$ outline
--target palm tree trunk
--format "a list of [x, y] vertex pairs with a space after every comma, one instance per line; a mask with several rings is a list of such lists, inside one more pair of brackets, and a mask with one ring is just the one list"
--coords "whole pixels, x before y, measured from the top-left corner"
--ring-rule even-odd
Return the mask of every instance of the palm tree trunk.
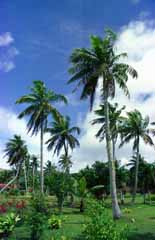
[[143, 195], [143, 203], [146, 204], [146, 192], [144, 190]]
[[65, 155], [68, 156], [68, 148], [66, 144], [64, 142], [64, 145]]
[[1, 194], [5, 189], [7, 189], [15, 180], [16, 182], [17, 177], [18, 178], [20, 171], [21, 165], [21, 163], [17, 169], [16, 175], [15, 175], [13, 179], [8, 182], [0, 191]]
[[113, 153], [113, 160], [116, 161], [115, 150], [115, 141], [116, 140], [112, 139], [112, 143]]
[[43, 122], [41, 125], [40, 140], [40, 162], [41, 162], [40, 166], [41, 170], [40, 168], [40, 174], [41, 188], [41, 193], [44, 193], [44, 179], [43, 164]]
[[26, 171], [25, 160], [24, 163], [24, 176], [25, 182], [25, 186], [26, 194], [28, 189], [27, 179], [27, 175]]
[[33, 194], [34, 192], [34, 184], [35, 178], [34, 180], [35, 174], [35, 167], [33, 165], [32, 174], [32, 179], [33, 183], [31, 184], [33, 184], [32, 189], [33, 187]]
[[107, 92], [105, 92], [104, 95], [105, 114], [105, 118], [106, 142], [107, 153], [109, 165], [110, 181], [110, 189], [112, 201], [112, 205], [113, 217], [115, 219], [119, 219], [121, 217], [121, 213], [120, 208], [118, 204], [117, 194], [116, 183], [115, 167], [115, 163], [113, 159], [111, 139], [110, 129], [109, 122], [109, 110], [108, 99]]
[[136, 194], [138, 185], [138, 179], [139, 165], [139, 137], [137, 137], [137, 154], [136, 152], [137, 156], [136, 162], [135, 173], [135, 179], [133, 193], [132, 199], [132, 203], [135, 203]]
[[85, 199], [81, 198], [80, 203], [80, 212], [83, 213], [84, 211], [84, 200]]

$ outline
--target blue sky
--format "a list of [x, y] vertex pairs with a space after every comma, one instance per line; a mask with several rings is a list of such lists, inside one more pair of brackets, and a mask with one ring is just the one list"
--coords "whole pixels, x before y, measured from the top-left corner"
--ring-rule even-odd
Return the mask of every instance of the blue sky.
[[[139, 1], [133, 0], [106, 0], [104, 1], [100, 0], [96, 1], [92, 0], [66, 0], [56, 1], [48, 0], [44, 1], [40, 0], [29, 0], [25, 1], [17, 0], [2, 0], [0, 3], [0, 15], [2, 20], [0, 22], [0, 34], [6, 32], [10, 32], [14, 40], [11, 47], [14, 47], [20, 52], [14, 59], [15, 68], [7, 73], [0, 71], [1, 85], [1, 91], [0, 100], [1, 104], [7, 107], [12, 107], [15, 111], [19, 109], [14, 105], [15, 99], [27, 91], [27, 87], [31, 85], [32, 80], [39, 79], [44, 80], [48, 86], [57, 92], [61, 92], [68, 95], [71, 92], [72, 86], [65, 85], [68, 78], [67, 70], [69, 66], [68, 60], [73, 48], [88, 46], [89, 34], [98, 34], [103, 35], [103, 29], [108, 26], [115, 30], [119, 30], [122, 25], [126, 25], [131, 19], [135, 19], [142, 11], [149, 12], [153, 9], [155, 9], [155, 2], [151, 0], [143, 0]], [[75, 107], [75, 106], [67, 108], [68, 114], [75, 113], [77, 112], [77, 108], [83, 111], [82, 103], [81, 106]], [[1, 47], [0, 54], [3, 50]], [[72, 114], [74, 118], [76, 114]]]
[[[69, 105], [66, 107], [59, 106], [60, 111], [71, 116], [73, 123], [87, 119], [88, 103], [78, 103], [78, 94], [71, 95], [72, 86], [68, 86], [66, 83], [69, 78], [67, 71], [69, 66], [69, 56], [73, 48], [80, 47], [85, 47], [89, 46], [89, 34], [96, 34], [103, 35], [103, 31], [105, 27], [109, 27], [116, 31], [120, 32], [123, 26], [129, 26], [130, 22], [138, 21], [143, 23], [152, 21], [155, 7], [155, 1], [153, 0], [79, 0], [63, 0], [59, 1], [45, 0], [28, 0], [24, 1], [18, 0], [0, 0], [0, 14], [1, 18], [0, 25], [0, 76], [1, 82], [0, 107], [4, 110], [13, 114], [17, 114], [22, 108], [13, 103], [20, 96], [26, 93], [33, 80], [39, 79], [45, 81], [48, 87], [58, 93], [63, 93], [69, 97]], [[2, 131], [0, 139], [0, 143], [3, 147], [3, 142], [11, 135]], [[141, 96], [146, 96], [142, 91]], [[154, 28], [149, 26], [153, 32]]]

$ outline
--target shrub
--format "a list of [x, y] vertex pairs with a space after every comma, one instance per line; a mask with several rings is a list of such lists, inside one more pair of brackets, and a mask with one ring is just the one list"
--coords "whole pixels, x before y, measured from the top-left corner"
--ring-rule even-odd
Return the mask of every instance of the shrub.
[[49, 218], [48, 223], [50, 228], [53, 229], [60, 229], [62, 225], [62, 221], [58, 216], [54, 215], [53, 214], [51, 218]]
[[17, 207], [15, 208], [20, 210], [25, 208], [26, 206], [26, 202], [23, 200], [19, 201], [21, 202], [17, 202], [16, 206]]
[[86, 223], [83, 234], [84, 235], [84, 239], [89, 240], [126, 240], [127, 238], [127, 226], [126, 226], [122, 229], [118, 229], [115, 222], [110, 218], [102, 202], [97, 202], [93, 200], [89, 204], [88, 210], [88, 214], [90, 219], [89, 223]]
[[70, 238], [66, 237], [61, 235], [61, 236], [52, 237], [51, 240], [70, 240]]
[[12, 233], [14, 229], [16, 224], [20, 219], [20, 218], [13, 213], [9, 213], [11, 214], [8, 214], [4, 216], [0, 217], [0, 238], [7, 237]]
[[155, 196], [151, 195], [153, 196], [150, 197], [151, 201], [155, 201]]
[[13, 207], [14, 205], [14, 201], [12, 200], [10, 200], [6, 202], [7, 206], [9, 207]]
[[7, 207], [6, 209], [5, 205], [0, 205], [0, 214], [6, 213], [7, 211]]
[[39, 193], [35, 193], [35, 195], [32, 195], [31, 202], [30, 201], [32, 208], [36, 210], [36, 212], [45, 213], [49, 212], [48, 211], [48, 209], [45, 199], [46, 198], [42, 195], [44, 194]]
[[31, 233], [31, 239], [33, 240], [37, 240], [41, 239], [43, 233], [45, 221], [46, 221], [45, 217], [41, 214], [43, 213], [37, 213], [34, 209], [31, 213], [31, 216], [30, 214], [28, 222], [30, 227]]
[[39, 194], [34, 195], [31, 200], [31, 210], [28, 216], [27, 222], [30, 227], [31, 235], [31, 239], [33, 240], [37, 240], [41, 239], [42, 235], [45, 225], [45, 224], [47, 220], [46, 213], [47, 215], [47, 207], [46, 205], [44, 196], [42, 194], [38, 193]]
[[10, 189], [8, 193], [10, 194], [8, 195], [16, 196], [20, 195], [20, 191], [16, 188], [14, 189]]
[[132, 213], [132, 210], [128, 208], [124, 208], [123, 213], [128, 214]]

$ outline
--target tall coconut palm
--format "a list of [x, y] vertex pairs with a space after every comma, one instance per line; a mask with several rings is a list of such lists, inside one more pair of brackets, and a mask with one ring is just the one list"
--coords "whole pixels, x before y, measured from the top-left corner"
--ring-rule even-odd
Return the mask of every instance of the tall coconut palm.
[[48, 117], [52, 112], [56, 111], [55, 107], [51, 104], [58, 102], [62, 102], [67, 103], [66, 99], [63, 95], [57, 94], [50, 90], [46, 88], [45, 84], [41, 81], [33, 81], [33, 86], [30, 90], [30, 94], [26, 95], [23, 96], [16, 101], [17, 104], [26, 104], [29, 106], [26, 109], [19, 114], [19, 118], [24, 118], [22, 117], [29, 116], [29, 120], [27, 124], [28, 132], [32, 131], [32, 135], [36, 135], [40, 130], [40, 163], [41, 173], [40, 177], [41, 181], [41, 191], [43, 194], [44, 190], [44, 182], [43, 161], [43, 145], [44, 141], [43, 138], [44, 132], [47, 126], [47, 123]]
[[70, 155], [62, 154], [60, 158], [59, 163], [60, 167], [64, 170], [65, 173], [69, 174], [71, 166], [72, 166], [71, 156]]
[[[136, 167], [137, 157], [136, 155], [133, 155], [129, 162], [125, 165], [128, 167], [130, 167], [130, 169], [131, 171], [135, 171]], [[140, 153], [139, 156], [139, 167], [141, 164], [141, 166], [147, 162], [145, 161], [144, 158]]]
[[7, 142], [6, 147], [4, 151], [5, 153], [5, 157], [7, 157], [8, 158], [7, 163], [11, 166], [15, 167], [16, 171], [16, 173], [13, 179], [12, 179], [1, 189], [0, 193], [2, 192], [10, 186], [19, 176], [22, 165], [25, 160], [25, 159], [27, 155], [27, 147], [24, 140], [23, 141], [19, 135], [14, 135], [14, 137]]
[[31, 162], [30, 164], [32, 168], [32, 187], [34, 193], [35, 187], [35, 179], [37, 172], [38, 166], [39, 168], [38, 156], [34, 155], [32, 155], [30, 156]]
[[47, 130], [46, 130], [50, 135], [50, 137], [46, 143], [49, 151], [53, 150], [55, 155], [56, 153], [58, 157], [61, 150], [64, 150], [65, 155], [68, 156], [69, 149], [72, 150], [77, 146], [81, 145], [79, 143], [79, 142], [74, 135], [75, 134], [80, 134], [80, 130], [77, 126], [71, 127], [70, 119], [68, 116], [64, 117], [60, 115], [56, 114], [53, 114], [53, 118], [54, 120], [51, 124], [51, 128], [47, 128]]
[[72, 83], [77, 82], [76, 90], [82, 87], [82, 90], [80, 99], [84, 100], [88, 98], [90, 99], [90, 109], [92, 109], [95, 97], [96, 90], [99, 84], [97, 83], [101, 82], [100, 93], [105, 109], [105, 125], [107, 152], [108, 159], [109, 163], [110, 181], [110, 186], [112, 201], [113, 217], [116, 219], [120, 217], [121, 215], [120, 209], [118, 204], [116, 187], [115, 174], [115, 168], [112, 153], [112, 148], [110, 128], [109, 115], [109, 107], [108, 102], [109, 98], [114, 98], [115, 94], [116, 84], [123, 90], [126, 95], [129, 95], [128, 89], [126, 84], [128, 80], [128, 75], [130, 75], [134, 78], [137, 78], [137, 71], [127, 64], [121, 62], [122, 57], [126, 57], [128, 55], [126, 53], [116, 54], [114, 48], [116, 40], [116, 36], [111, 30], [107, 30], [105, 38], [103, 39], [97, 36], [91, 36], [91, 47], [87, 48], [75, 49], [71, 55], [70, 60], [72, 65], [69, 71], [72, 76], [68, 83]]
[[44, 170], [46, 174], [50, 174], [54, 166], [53, 166], [51, 161], [49, 160], [48, 159], [45, 165]]
[[[118, 109], [118, 104], [116, 103], [113, 105], [109, 103], [109, 113], [110, 129], [112, 142], [113, 156], [113, 160], [116, 160], [115, 147], [117, 140], [119, 132], [119, 126], [121, 123], [123, 119], [121, 116], [122, 111], [125, 109], [125, 106], [121, 107], [123, 108]], [[96, 110], [95, 113], [98, 117], [92, 121], [93, 126], [95, 124], [102, 124], [102, 125], [98, 131], [96, 135], [96, 137], [100, 139], [100, 141], [103, 141], [105, 138], [106, 133], [105, 130], [105, 108], [103, 104], [102, 106], [101, 104], [100, 109]]]
[[149, 134], [149, 118], [147, 115], [144, 119], [141, 113], [137, 110], [133, 110], [135, 111], [128, 112], [127, 115], [127, 116], [122, 123], [121, 127], [120, 128], [121, 138], [121, 142], [120, 147], [124, 145], [126, 143], [128, 143], [133, 140], [133, 151], [136, 152], [136, 160], [135, 175], [135, 179], [133, 193], [132, 202], [134, 203], [135, 201], [138, 183], [138, 178], [139, 164], [140, 148], [139, 150], [140, 144], [140, 140], [141, 138], [144, 142], [145, 143], [150, 145], [153, 146], [154, 144]]
[[23, 163], [24, 178], [25, 180], [25, 187], [26, 193], [28, 190], [29, 177], [29, 173], [30, 161], [29, 163], [30, 159], [30, 156], [28, 152], [27, 153], [25, 159]]

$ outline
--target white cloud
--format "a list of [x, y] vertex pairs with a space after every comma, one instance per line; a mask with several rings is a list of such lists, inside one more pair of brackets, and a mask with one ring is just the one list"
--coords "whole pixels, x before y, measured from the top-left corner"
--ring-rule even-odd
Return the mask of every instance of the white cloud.
[[7, 32], [5, 33], [0, 35], [0, 71], [7, 72], [9, 72], [15, 68], [15, 64], [14, 62], [15, 58], [19, 53], [20, 52], [16, 49], [18, 48], [13, 47], [12, 44], [14, 42], [14, 38], [13, 38], [11, 33]]
[[[5, 147], [5, 143], [9, 140], [8, 139], [12, 138], [14, 134], [20, 135], [26, 142], [28, 146], [28, 148], [31, 154], [34, 154], [39, 155], [40, 151], [40, 139], [39, 135], [35, 136], [31, 136], [30, 134], [27, 134], [26, 125], [26, 120], [23, 119], [21, 120], [17, 118], [17, 114], [15, 114], [12, 110], [1, 107], [0, 108], [0, 130], [1, 134], [0, 149], [0, 168], [4, 168], [9, 166], [6, 163], [7, 159], [5, 159], [3, 158], [4, 154], [3, 152]], [[52, 153], [49, 153], [45, 147], [44, 152], [44, 158], [46, 162], [48, 159], [53, 160]], [[46, 141], [48, 137], [46, 134], [45, 138], [45, 142]]]
[[13, 38], [11, 33], [9, 32], [7, 32], [0, 35], [0, 47], [4, 46], [8, 46], [9, 45], [13, 42], [14, 42], [14, 38]]
[[[138, 71], [139, 75], [138, 80], [129, 79], [128, 86], [131, 94], [131, 98], [130, 100], [125, 97], [120, 90], [117, 91], [117, 95], [115, 101], [122, 105], [127, 105], [127, 111], [132, 110], [136, 108], [140, 110], [144, 116], [149, 114], [151, 121], [155, 121], [155, 76], [154, 72], [155, 54], [155, 21], [147, 21], [143, 20], [139, 21], [132, 22], [127, 26], [123, 27], [120, 32], [119, 37], [116, 48], [118, 52], [128, 52], [128, 58], [126, 61], [134, 67]], [[86, 118], [82, 122], [81, 127], [83, 128], [84, 134], [80, 137], [81, 148], [75, 151], [73, 155], [73, 160], [75, 160], [75, 164], [72, 169], [75, 171], [87, 165], [92, 163], [97, 160], [101, 160], [102, 161], [107, 159], [105, 147], [105, 143], [100, 143], [96, 140], [94, 136], [97, 130], [96, 127], [90, 125], [90, 119], [93, 119], [94, 115], [93, 113], [88, 112]], [[117, 159], [122, 160], [122, 162], [126, 162], [131, 157], [132, 153], [132, 143], [125, 146], [117, 151]], [[142, 143], [140, 149], [143, 156], [149, 161], [154, 161], [155, 159], [154, 155], [155, 155], [154, 149]], [[142, 97], [143, 95], [144, 97], [146, 93], [149, 96], [144, 101]], [[95, 107], [99, 104], [97, 103], [99, 102], [95, 103]]]
[[15, 66], [14, 62], [10, 61], [5, 61], [7, 62], [0, 62], [0, 70], [4, 71], [5, 72], [10, 72], [13, 68], [14, 70]]
[[80, 102], [78, 98], [75, 94], [71, 93], [70, 93], [66, 95], [67, 100], [70, 105], [74, 106], [78, 106], [80, 103]]

